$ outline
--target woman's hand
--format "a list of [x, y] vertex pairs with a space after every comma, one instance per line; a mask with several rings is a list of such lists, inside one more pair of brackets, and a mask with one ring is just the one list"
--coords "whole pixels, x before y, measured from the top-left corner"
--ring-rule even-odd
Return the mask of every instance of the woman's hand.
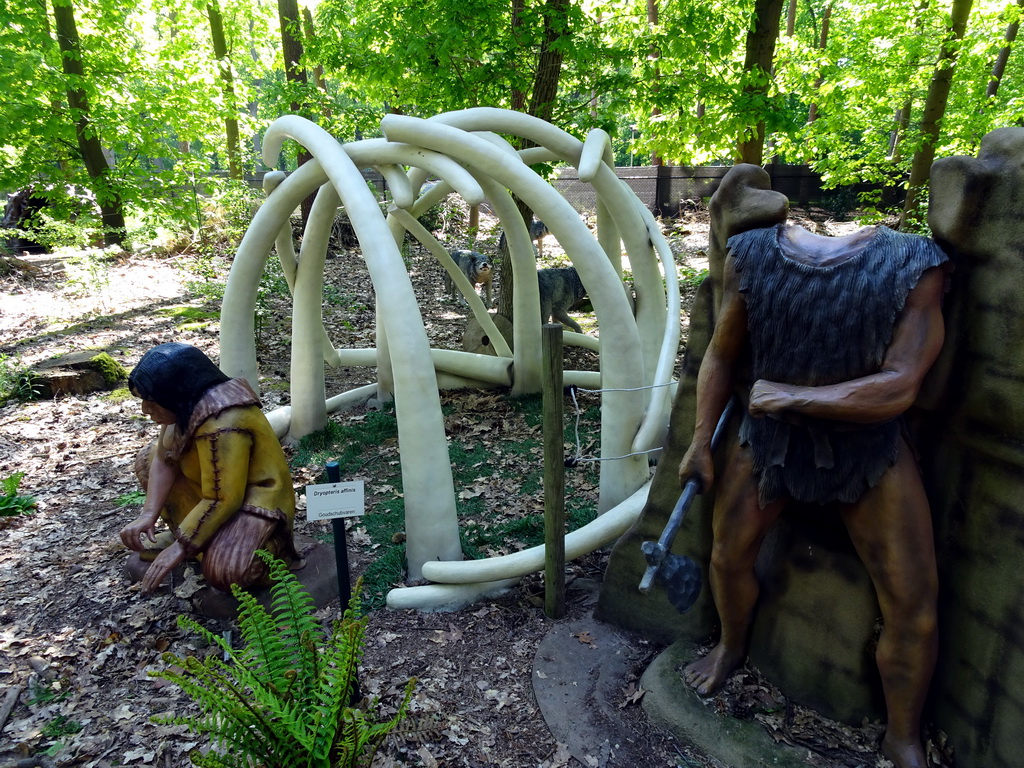
[[144, 511], [138, 518], [123, 528], [120, 533], [120, 537], [123, 543], [128, 549], [139, 552], [147, 549], [143, 538], [148, 538], [150, 542], [155, 544], [157, 514], [151, 514]]
[[186, 558], [185, 548], [176, 540], [158, 555], [149, 566], [141, 583], [141, 589], [143, 593], [149, 593], [156, 589], [163, 582], [173, 569], [182, 563]]

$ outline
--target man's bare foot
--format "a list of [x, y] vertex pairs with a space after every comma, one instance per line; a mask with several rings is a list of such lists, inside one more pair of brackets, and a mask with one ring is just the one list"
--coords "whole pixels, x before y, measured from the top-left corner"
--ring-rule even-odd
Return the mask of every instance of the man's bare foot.
[[687, 665], [683, 672], [683, 680], [700, 695], [705, 696], [712, 694], [719, 690], [734, 670], [741, 665], [744, 653], [738, 652], [732, 652], [719, 643], [705, 656]]
[[919, 740], [903, 740], [892, 737], [887, 733], [882, 742], [881, 749], [883, 756], [893, 762], [897, 768], [927, 768], [927, 762], [923, 748]]

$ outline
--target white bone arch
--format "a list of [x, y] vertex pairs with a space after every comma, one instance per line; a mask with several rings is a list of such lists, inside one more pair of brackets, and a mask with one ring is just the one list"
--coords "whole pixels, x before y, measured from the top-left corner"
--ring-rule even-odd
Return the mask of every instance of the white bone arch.
[[[483, 108], [439, 115], [429, 120], [390, 115], [381, 122], [385, 138], [340, 144], [315, 124], [293, 115], [272, 123], [264, 139], [264, 160], [271, 165], [287, 138], [300, 143], [314, 158], [292, 174], [268, 173], [267, 196], [238, 247], [225, 292], [221, 328], [221, 367], [228, 375], [245, 377], [258, 388], [254, 333], [256, 288], [274, 242], [293, 297], [291, 373], [291, 405], [268, 414], [279, 436], [295, 439], [324, 426], [329, 412], [357, 404], [372, 396], [394, 397], [403, 477], [409, 580], [428, 579], [439, 583], [393, 590], [387, 597], [391, 607], [435, 608], [470, 601], [542, 566], [536, 549], [483, 561], [462, 561], [452, 476], [438, 394], [441, 387], [508, 386], [516, 393], [540, 390], [540, 311], [532, 243], [510, 194], [514, 193], [538, 211], [575, 266], [594, 305], [602, 339], [566, 333], [566, 341], [599, 348], [601, 372], [565, 371], [565, 382], [603, 390], [599, 519], [566, 536], [570, 557], [577, 557], [619, 536], [638, 515], [648, 492], [649, 470], [644, 451], [662, 446], [674, 387], [671, 375], [679, 341], [679, 297], [677, 275], [671, 252], [653, 217], [615, 174], [608, 135], [595, 129], [584, 143], [542, 120], [511, 111]], [[513, 345], [510, 351], [476, 293], [448, 257], [447, 250], [416, 222], [416, 216], [454, 190], [472, 205], [488, 200], [506, 233], [514, 269]], [[335, 349], [324, 328], [321, 314], [324, 262], [330, 230], [339, 204], [345, 206], [378, 296], [376, 349]], [[430, 348], [408, 274], [397, 246], [408, 230], [448, 269], [469, 301], [474, 315], [496, 342], [497, 357]], [[575, 165], [598, 194], [597, 239], [571, 206], [527, 164], [553, 160]], [[326, 397], [324, 362], [329, 364], [377, 366], [377, 384]], [[385, 218], [358, 169], [373, 165], [387, 177], [394, 201]], [[297, 257], [292, 247], [289, 217], [302, 199], [319, 189]], [[635, 301], [620, 279], [623, 247], [632, 270]], [[517, 152], [499, 133], [530, 139], [537, 147]], [[428, 176], [442, 180], [419, 196], [417, 192]]]

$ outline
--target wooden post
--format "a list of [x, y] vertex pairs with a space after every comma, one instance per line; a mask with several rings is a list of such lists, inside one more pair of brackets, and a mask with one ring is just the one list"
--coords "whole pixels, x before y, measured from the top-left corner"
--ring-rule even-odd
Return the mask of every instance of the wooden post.
[[547, 324], [543, 326], [542, 341], [543, 368], [542, 375], [544, 464], [545, 530], [545, 614], [553, 619], [563, 618], [565, 611], [565, 539], [564, 470], [564, 428], [562, 328], [561, 324]]

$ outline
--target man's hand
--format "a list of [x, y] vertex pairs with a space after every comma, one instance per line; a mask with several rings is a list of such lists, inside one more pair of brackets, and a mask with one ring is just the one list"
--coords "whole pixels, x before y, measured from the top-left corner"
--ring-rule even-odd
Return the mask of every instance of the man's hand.
[[792, 393], [786, 385], [761, 379], [755, 382], [750, 392], [748, 409], [750, 414], [757, 418], [776, 415], [780, 414], [792, 405]]
[[679, 465], [679, 483], [681, 488], [692, 478], [698, 478], [700, 485], [699, 492], [703, 493], [710, 489], [714, 481], [714, 465], [710, 446], [706, 445], [698, 446], [692, 443]]
[[156, 589], [165, 579], [171, 571], [186, 559], [186, 552], [179, 542], [175, 541], [158, 555], [149, 566], [141, 583], [141, 589], [143, 593], [149, 593]]
[[135, 520], [123, 528], [120, 533], [120, 537], [124, 545], [130, 550], [140, 552], [146, 549], [144, 538], [148, 538], [151, 543], [155, 543], [157, 515], [151, 515], [144, 512]]

